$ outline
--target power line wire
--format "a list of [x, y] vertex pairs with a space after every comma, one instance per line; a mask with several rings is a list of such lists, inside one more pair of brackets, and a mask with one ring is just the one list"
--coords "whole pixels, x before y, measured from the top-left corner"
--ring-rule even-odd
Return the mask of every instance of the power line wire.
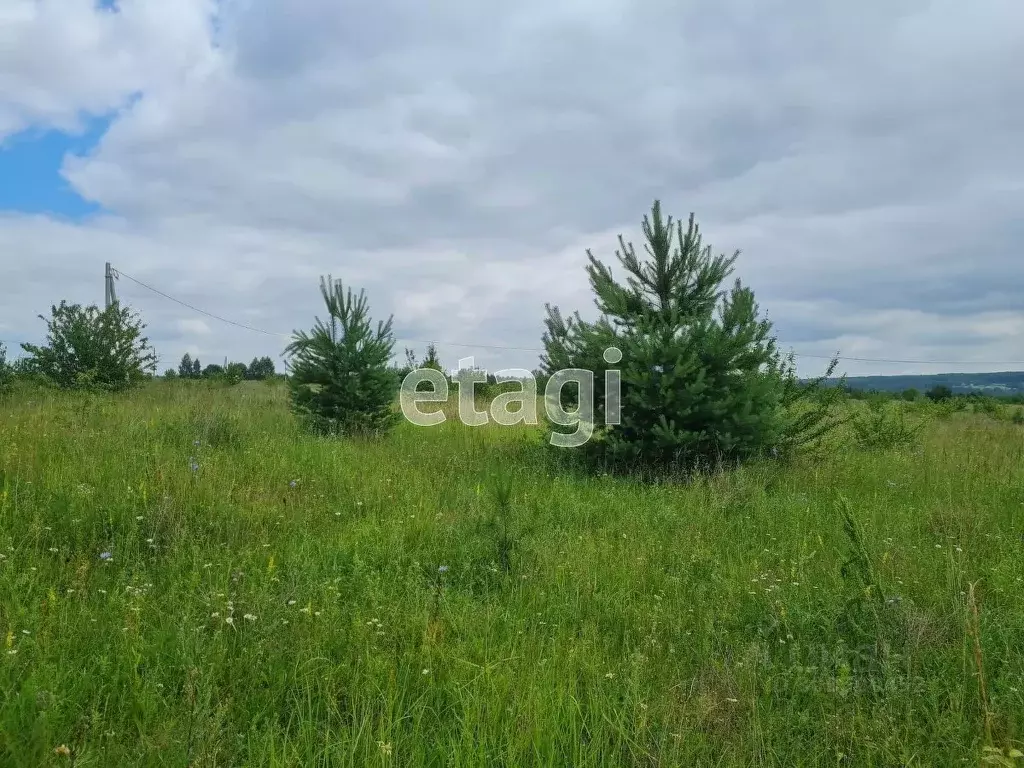
[[175, 298], [141, 281], [122, 271], [115, 269], [114, 272], [119, 276], [123, 276], [143, 287], [174, 302], [200, 313], [225, 323], [248, 330], [272, 336], [286, 336], [290, 334], [282, 334], [269, 331], [233, 321], [219, 316]]
[[[856, 357], [838, 355], [839, 360], [850, 362], [927, 365], [1013, 365], [1024, 366], [1024, 361], [978, 361], [920, 360]], [[167, 294], [118, 269], [113, 270], [119, 276], [123, 276], [139, 285], [172, 301], [209, 317], [234, 326], [271, 336], [288, 337], [292, 334], [273, 332], [236, 322], [201, 309]], [[450, 347], [543, 353], [543, 349], [512, 346], [416, 339], [399, 337], [397, 341], [425, 344], [433, 344]], [[833, 355], [807, 354], [793, 351], [796, 357], [815, 359], [831, 360]]]

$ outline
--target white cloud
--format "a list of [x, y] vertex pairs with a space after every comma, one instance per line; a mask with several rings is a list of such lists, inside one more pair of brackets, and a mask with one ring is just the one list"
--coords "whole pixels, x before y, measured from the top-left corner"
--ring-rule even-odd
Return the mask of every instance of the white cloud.
[[185, 335], [190, 335], [209, 336], [212, 332], [206, 321], [201, 319], [179, 319], [176, 324], [178, 330]]
[[[1024, 102], [1024, 8], [1015, 0], [869, 2], [856, 5], [731, 0], [713, 5], [649, 0], [532, 0], [500, 8], [457, 0], [442, 7], [395, 0], [340, 5], [326, 0], [234, 2], [123, 0], [119, 15], [96, 10], [90, 1], [10, 0], [0, 13], [0, 137], [32, 124], [69, 128], [80, 113], [124, 108], [94, 154], [66, 161], [65, 174], [81, 194], [104, 205], [110, 216], [77, 224], [12, 214], [0, 218], [0, 252], [23, 255], [0, 263], [0, 281], [19, 290], [0, 310], [0, 325], [27, 336], [39, 330], [31, 318], [57, 300], [51, 275], [60, 269], [64, 294], [98, 300], [104, 261], [183, 300], [246, 324], [281, 333], [309, 325], [319, 308], [318, 276], [329, 272], [367, 290], [376, 315], [394, 313], [399, 336], [539, 348], [544, 302], [590, 312], [584, 249], [612, 258], [619, 230], [637, 239], [639, 220], [656, 196], [678, 217], [695, 210], [709, 241], [722, 250], [742, 249], [739, 270], [786, 339], [808, 353], [908, 359], [1011, 360], [1024, 358], [1009, 329], [1019, 327], [1024, 159], [1018, 148]], [[196, 326], [181, 325], [184, 309], [123, 279], [118, 291], [143, 310], [161, 355], [174, 361], [188, 348], [214, 359], [275, 353], [286, 340], [204, 320], [213, 333], [195, 339]], [[534, 365], [532, 352], [478, 350], [485, 365]], [[848, 371], [898, 372], [891, 366], [850, 363]], [[446, 364], [474, 350], [441, 347]]]

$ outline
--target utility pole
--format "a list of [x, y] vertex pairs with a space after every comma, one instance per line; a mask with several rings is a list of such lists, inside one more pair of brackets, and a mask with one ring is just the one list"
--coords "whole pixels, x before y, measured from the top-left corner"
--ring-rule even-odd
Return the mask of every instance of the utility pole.
[[114, 284], [116, 273], [112, 268], [108, 261], [105, 266], [105, 304], [106, 308], [110, 308], [112, 304], [117, 303], [117, 299]]

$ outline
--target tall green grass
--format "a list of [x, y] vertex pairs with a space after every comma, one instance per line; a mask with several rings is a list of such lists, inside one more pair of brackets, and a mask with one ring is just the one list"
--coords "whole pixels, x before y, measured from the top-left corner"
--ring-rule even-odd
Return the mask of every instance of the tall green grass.
[[279, 386], [216, 387], [156, 383], [123, 399], [25, 391], [0, 408], [0, 766], [182, 766], [957, 765], [1021, 747], [1024, 725], [1024, 428], [981, 414], [934, 415], [925, 408], [909, 408], [919, 443], [894, 450], [862, 450], [843, 437], [818, 459], [791, 466], [753, 465], [685, 485], [575, 475], [549, 459], [537, 428], [403, 426], [383, 443], [323, 441], [298, 432]]

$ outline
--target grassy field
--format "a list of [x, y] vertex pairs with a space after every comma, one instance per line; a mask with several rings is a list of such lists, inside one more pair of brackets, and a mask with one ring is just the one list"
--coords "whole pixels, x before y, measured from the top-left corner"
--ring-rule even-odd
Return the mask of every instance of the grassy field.
[[0, 410], [0, 766], [331, 766], [978, 765], [988, 744], [1007, 751], [1024, 746], [1024, 427], [981, 414], [929, 415], [924, 406], [910, 409], [926, 422], [917, 448], [869, 453], [838, 445], [819, 460], [788, 467], [752, 466], [685, 486], [582, 477], [558, 469], [538, 447], [544, 435], [530, 428], [402, 427], [383, 444], [329, 442], [302, 435], [288, 412], [283, 388], [259, 384], [222, 388], [157, 382], [123, 399], [23, 392]]

